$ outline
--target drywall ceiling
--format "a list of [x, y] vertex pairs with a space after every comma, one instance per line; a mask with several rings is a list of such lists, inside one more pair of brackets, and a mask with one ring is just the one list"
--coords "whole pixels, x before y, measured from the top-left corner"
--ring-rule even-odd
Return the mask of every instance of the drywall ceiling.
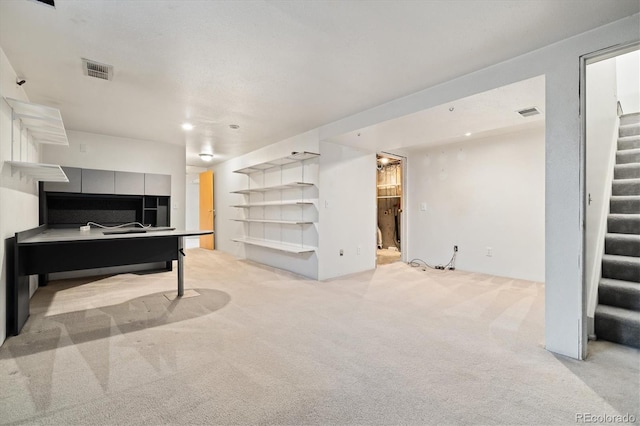
[[[376, 1], [73, 1], [57, 0], [54, 8], [29, 0], [1, 0], [0, 5], [0, 45], [19, 76], [27, 80], [23, 88], [33, 102], [59, 107], [67, 127], [73, 130], [187, 145], [187, 164], [203, 166], [196, 153], [212, 149], [221, 161], [350, 115], [639, 12], [639, 0], [541, 0], [519, 1], [488, 0]], [[83, 75], [81, 57], [113, 65], [113, 81], [98, 80]], [[188, 134], [179, 125], [188, 119], [197, 127]], [[229, 124], [239, 124], [239, 130], [230, 129]]]
[[[391, 152], [409, 152], [413, 150], [503, 134], [544, 125], [545, 87], [544, 75], [515, 83], [422, 111], [384, 122], [328, 139], [328, 141], [363, 149]], [[523, 117], [518, 111], [530, 108], [536, 108], [540, 114]]]

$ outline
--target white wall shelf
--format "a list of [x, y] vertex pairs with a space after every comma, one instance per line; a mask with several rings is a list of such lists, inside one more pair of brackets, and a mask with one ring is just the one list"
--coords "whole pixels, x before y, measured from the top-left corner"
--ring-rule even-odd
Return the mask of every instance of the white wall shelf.
[[38, 181], [53, 182], [69, 182], [68, 178], [60, 166], [48, 164], [11, 161], [6, 162], [11, 165], [12, 170], [12, 174], [17, 172], [21, 173], [21, 177], [27, 177]]
[[68, 139], [59, 109], [31, 103], [9, 98], [4, 98], [12, 109], [12, 116], [13, 120], [20, 120], [21, 124], [21, 129], [27, 130], [35, 142], [43, 144], [52, 144], [68, 146]]
[[[303, 243], [308, 239], [316, 240], [313, 234], [315, 230], [303, 225], [314, 225], [315, 221], [308, 218], [318, 216], [311, 209], [315, 204], [309, 192], [315, 184], [305, 180], [305, 161], [315, 159], [319, 154], [308, 152], [294, 152], [287, 156], [235, 170], [233, 172], [248, 175], [248, 188], [231, 192], [245, 196], [245, 202], [231, 206], [244, 210], [244, 217], [231, 220], [246, 223], [244, 230], [246, 235], [232, 240], [242, 243], [290, 253], [302, 253], [315, 252], [317, 248]], [[293, 225], [299, 226], [301, 230], [286, 228]], [[300, 180], [296, 179], [299, 170]], [[251, 187], [257, 183], [262, 186]], [[278, 182], [280, 184], [268, 185]], [[293, 178], [293, 182], [287, 181]]]
[[316, 251], [316, 247], [307, 246], [281, 242], [277, 241], [266, 240], [254, 238], [248, 238], [236, 238], [232, 240], [234, 241], [251, 245], [263, 247], [280, 251], [297, 254], [314, 252]]
[[[28, 137], [23, 141], [23, 132], [26, 132], [31, 141], [38, 144], [50, 144], [68, 146], [69, 143], [60, 112], [58, 109], [42, 105], [35, 104], [10, 98], [4, 98], [12, 109], [11, 146], [11, 161], [6, 162], [11, 166], [12, 174], [20, 173], [20, 178], [24, 177], [45, 182], [69, 182], [68, 178], [60, 166], [33, 162], [23, 161], [23, 146], [29, 142]], [[15, 139], [15, 131], [17, 124], [19, 131], [19, 161], [17, 161], [14, 151]], [[26, 155], [28, 158], [28, 152], [25, 148]]]
[[241, 168], [243, 169], [234, 170], [234, 173], [247, 174], [256, 173], [254, 172], [262, 171], [292, 163], [299, 162], [312, 158], [319, 156], [320, 154], [303, 151], [305, 152], [293, 152], [289, 155], [285, 157], [270, 161], [261, 163], [249, 167]]
[[259, 219], [231, 219], [239, 222], [256, 223], [269, 223], [280, 224], [299, 225], [303, 225], [311, 224], [315, 223], [311, 221], [297, 220], [291, 220]]
[[287, 200], [283, 201], [276, 201], [258, 202], [254, 202], [243, 204], [233, 205], [230, 207], [241, 208], [261, 207], [278, 206], [291, 206], [312, 205], [314, 201], [310, 200]]
[[250, 188], [236, 191], [232, 191], [232, 193], [242, 194], [246, 194], [264, 192], [274, 191], [286, 189], [302, 188], [306, 187], [310, 187], [314, 185], [313, 183], [301, 182], [292, 182], [290, 183], [265, 187]]

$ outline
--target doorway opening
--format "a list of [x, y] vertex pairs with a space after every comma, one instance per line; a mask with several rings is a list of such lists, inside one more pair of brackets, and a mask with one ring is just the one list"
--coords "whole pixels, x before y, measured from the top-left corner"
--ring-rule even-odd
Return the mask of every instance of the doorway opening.
[[377, 157], [376, 167], [377, 225], [377, 239], [376, 266], [396, 262], [402, 260], [403, 192], [404, 166], [402, 158], [386, 153], [379, 153]]
[[[640, 267], [640, 230], [640, 112], [640, 53], [638, 42], [624, 47], [618, 46], [581, 57], [581, 108], [583, 112], [583, 141], [582, 176], [584, 231], [583, 322], [586, 316], [587, 329], [583, 331], [583, 340], [606, 340], [633, 347], [640, 347], [640, 321], [634, 320], [640, 311], [640, 279], [637, 272]], [[583, 344], [582, 357], [586, 356], [587, 347]]]

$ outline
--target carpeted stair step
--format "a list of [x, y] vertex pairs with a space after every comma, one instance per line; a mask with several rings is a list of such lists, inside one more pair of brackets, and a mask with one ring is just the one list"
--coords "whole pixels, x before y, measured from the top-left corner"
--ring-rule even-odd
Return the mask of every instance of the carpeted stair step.
[[634, 195], [624, 196], [612, 196], [610, 199], [610, 213], [617, 214], [617, 213], [624, 214], [636, 214], [640, 213], [640, 196]]
[[640, 348], [640, 312], [600, 304], [596, 307], [595, 314], [595, 330], [597, 338], [622, 344], [633, 347]]
[[620, 125], [623, 126], [631, 124], [636, 124], [640, 123], [640, 112], [637, 113], [625, 114], [620, 117]]
[[600, 281], [598, 289], [598, 304], [612, 306], [631, 310], [640, 311], [640, 283], [603, 278]]
[[618, 151], [616, 153], [616, 164], [640, 163], [640, 148], [636, 148], [634, 149], [630, 149]]
[[618, 138], [617, 149], [620, 150], [624, 150], [640, 148], [640, 136], [633, 136], [629, 137], [624, 137]]
[[632, 163], [630, 164], [618, 164], [614, 166], [614, 179], [633, 179], [640, 178], [640, 163]]
[[610, 278], [625, 281], [640, 282], [640, 258], [636, 257], [604, 254], [602, 260], [602, 278]]
[[640, 257], [640, 235], [628, 234], [607, 233], [605, 236], [605, 253], [608, 254], [625, 256]]
[[614, 233], [633, 234], [640, 234], [640, 214], [609, 214], [607, 221], [607, 226], [608, 232]]
[[636, 123], [631, 124], [620, 125], [619, 128], [619, 136], [621, 137], [636, 136], [640, 135], [640, 124]]
[[616, 196], [619, 195], [640, 195], [640, 179], [621, 179], [617, 180], [613, 180], [612, 185], [612, 195]]

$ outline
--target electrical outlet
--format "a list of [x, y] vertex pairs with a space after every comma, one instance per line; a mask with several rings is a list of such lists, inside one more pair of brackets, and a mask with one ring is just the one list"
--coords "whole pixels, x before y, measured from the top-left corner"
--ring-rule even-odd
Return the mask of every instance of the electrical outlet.
[[344, 254], [344, 250], [342, 249], [340, 249], [339, 254], [341, 256], [345, 255]]
[[458, 246], [456, 245], [454, 245], [454, 252], [458, 252]]
[[486, 256], [488, 257], [492, 257], [492, 247], [486, 247]]

